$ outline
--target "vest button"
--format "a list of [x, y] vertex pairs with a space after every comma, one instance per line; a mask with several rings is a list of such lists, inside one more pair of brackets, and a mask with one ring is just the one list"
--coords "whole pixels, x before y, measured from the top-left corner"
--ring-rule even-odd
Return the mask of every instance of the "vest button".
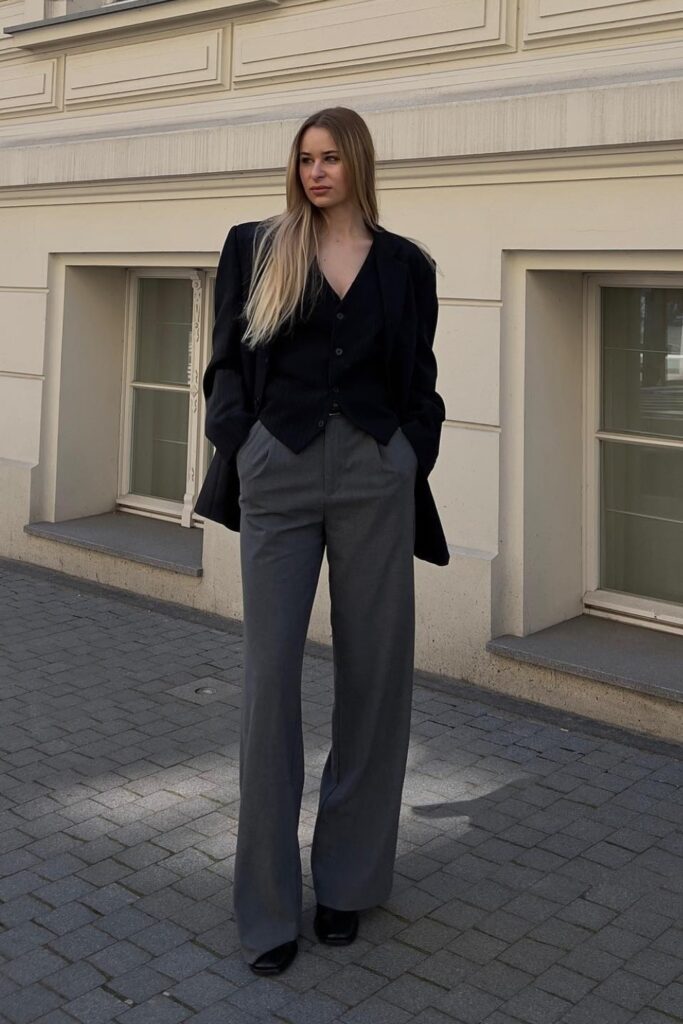
[[318, 422], [318, 426], [320, 427], [324, 426], [325, 422], [324, 420], [319, 420]]
[[336, 315], [336, 316], [338, 320], [342, 320], [344, 319], [344, 315], [342, 312], [338, 312]]
[[341, 355], [343, 353], [343, 349], [341, 348], [336, 348], [335, 350], [335, 354], [337, 355]]

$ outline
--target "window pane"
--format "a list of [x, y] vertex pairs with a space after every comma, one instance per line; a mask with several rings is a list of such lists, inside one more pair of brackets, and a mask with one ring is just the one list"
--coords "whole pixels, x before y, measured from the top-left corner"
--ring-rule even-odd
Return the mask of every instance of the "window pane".
[[654, 598], [669, 602], [683, 603], [683, 450], [609, 442], [601, 442], [601, 586], [612, 590]]
[[188, 384], [193, 300], [192, 283], [187, 279], [139, 278], [135, 380], [147, 383]]
[[666, 437], [683, 437], [683, 289], [606, 287], [602, 289], [602, 336], [603, 430]]
[[134, 389], [131, 481], [130, 488], [132, 493], [182, 501], [185, 492], [187, 469], [189, 393], [180, 392], [166, 392], [147, 389]]

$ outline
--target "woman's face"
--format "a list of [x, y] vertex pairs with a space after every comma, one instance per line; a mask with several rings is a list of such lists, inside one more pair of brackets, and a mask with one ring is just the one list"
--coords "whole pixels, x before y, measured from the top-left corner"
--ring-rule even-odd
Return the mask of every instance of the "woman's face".
[[320, 127], [312, 126], [307, 129], [301, 137], [298, 156], [300, 179], [307, 198], [316, 207], [326, 209], [346, 201], [349, 197], [349, 190], [345, 171], [333, 138], [327, 130]]

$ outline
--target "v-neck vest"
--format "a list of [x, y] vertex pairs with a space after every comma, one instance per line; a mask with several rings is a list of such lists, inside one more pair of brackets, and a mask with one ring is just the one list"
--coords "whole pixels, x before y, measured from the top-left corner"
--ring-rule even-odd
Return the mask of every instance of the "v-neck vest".
[[384, 321], [374, 242], [346, 294], [341, 300], [314, 262], [309, 273], [304, 293], [303, 310], [295, 319], [289, 332], [280, 332], [272, 343], [259, 418], [273, 435], [295, 452], [301, 452], [324, 428], [329, 414], [338, 411], [385, 445], [399, 425], [387, 384], [384, 357]]

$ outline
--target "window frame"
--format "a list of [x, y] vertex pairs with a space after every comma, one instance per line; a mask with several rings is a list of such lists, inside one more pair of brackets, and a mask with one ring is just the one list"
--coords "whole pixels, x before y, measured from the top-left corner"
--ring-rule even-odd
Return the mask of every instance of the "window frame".
[[[185, 527], [203, 527], [204, 519], [194, 513], [193, 508], [211, 456], [211, 447], [204, 435], [205, 404], [201, 384], [204, 369], [209, 359], [213, 321], [212, 299], [215, 286], [216, 269], [209, 267], [157, 266], [127, 268], [123, 368], [123, 376], [121, 388], [121, 418], [116, 507], [128, 512], [176, 522]], [[127, 489], [131, 473], [134, 391], [142, 389], [188, 393], [187, 452], [185, 487], [182, 502], [138, 494]], [[189, 346], [189, 367], [187, 386], [135, 383], [136, 338], [140, 280], [147, 278], [189, 280], [193, 291], [192, 323]]]
[[603, 441], [645, 445], [652, 447], [683, 449], [683, 439], [657, 438], [601, 430], [602, 372], [601, 347], [601, 291], [603, 287], [666, 288], [683, 289], [683, 273], [663, 272], [597, 272], [584, 274], [584, 392], [584, 490], [583, 501], [584, 541], [583, 546], [584, 610], [588, 613], [683, 635], [683, 606], [656, 599], [600, 588], [600, 448]]

